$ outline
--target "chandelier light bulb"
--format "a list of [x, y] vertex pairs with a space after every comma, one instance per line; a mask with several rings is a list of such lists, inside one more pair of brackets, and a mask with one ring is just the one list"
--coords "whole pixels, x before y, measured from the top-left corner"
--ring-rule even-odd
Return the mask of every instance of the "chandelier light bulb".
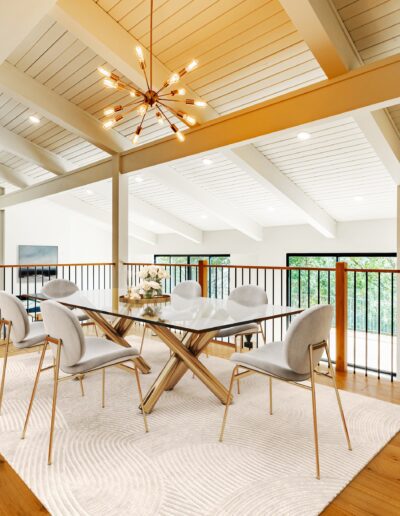
[[164, 125], [164, 121], [161, 113], [162, 112], [156, 111], [156, 115], [157, 121], [159, 125]]
[[180, 78], [180, 75], [177, 73], [173, 73], [170, 77], [168, 81], [168, 82], [170, 85], [179, 82]]
[[102, 67], [98, 67], [97, 69], [99, 73], [100, 73], [104, 76], [110, 78], [111, 76], [111, 72], [110, 72], [104, 68]]
[[207, 103], [205, 101], [199, 100], [195, 100], [194, 103], [197, 107], [202, 107], [202, 108], [207, 106]]
[[38, 117], [34, 115], [30, 115], [29, 117], [29, 121], [34, 124], [39, 124], [40, 122], [40, 121], [39, 117]]
[[193, 117], [189, 115], [185, 114], [184, 116], [183, 114], [183, 118], [189, 125], [194, 126], [196, 123], [196, 119]]
[[176, 135], [178, 139], [180, 142], [184, 142], [185, 141], [185, 137], [183, 133], [179, 130], [176, 133]]
[[111, 120], [107, 120], [103, 125], [103, 126], [105, 129], [109, 129], [115, 124], [115, 120], [113, 119], [109, 119]]
[[198, 61], [195, 59], [193, 59], [185, 68], [186, 72], [190, 72], [198, 66]]
[[129, 93], [131, 97], [138, 97], [138, 92], [131, 90]]
[[144, 63], [144, 57], [142, 48], [140, 46], [136, 46], [136, 48], [135, 48], [138, 59], [140, 63]]
[[132, 142], [135, 146], [137, 144], [142, 130], [142, 127], [143, 126], [139, 125], [136, 130], [132, 140]]
[[146, 104], [142, 104], [138, 107], [137, 111], [140, 116], [144, 116], [147, 110], [147, 106]]
[[114, 81], [110, 79], [104, 79], [103, 83], [106, 87], [114, 89], [117, 89], [117, 83]]
[[108, 108], [104, 110], [104, 114], [105, 116], [109, 116], [115, 113], [115, 111], [113, 107], [112, 108]]
[[186, 92], [185, 88], [181, 88], [179, 89], [178, 90], [178, 95], [183, 96], [187, 93]]

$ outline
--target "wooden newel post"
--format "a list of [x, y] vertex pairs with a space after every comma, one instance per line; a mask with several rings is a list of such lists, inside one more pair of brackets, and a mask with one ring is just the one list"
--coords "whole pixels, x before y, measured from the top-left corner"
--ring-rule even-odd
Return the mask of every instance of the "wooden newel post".
[[347, 274], [346, 269], [348, 265], [344, 262], [337, 262], [336, 265], [336, 340], [336, 370], [341, 371], [347, 371], [347, 337], [348, 317], [347, 302], [348, 298], [347, 291]]
[[199, 268], [198, 273], [198, 281], [201, 286], [202, 293], [202, 297], [208, 297], [208, 262], [205, 260], [199, 260], [198, 265]]

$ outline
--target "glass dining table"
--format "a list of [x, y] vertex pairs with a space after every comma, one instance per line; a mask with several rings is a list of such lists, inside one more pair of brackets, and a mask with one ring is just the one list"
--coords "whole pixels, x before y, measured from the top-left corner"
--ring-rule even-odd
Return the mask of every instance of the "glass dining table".
[[[139, 304], [123, 301], [122, 297], [125, 291], [103, 290], [79, 291], [69, 296], [55, 299], [67, 307], [83, 310], [104, 333], [108, 339], [122, 346], [132, 347], [125, 336], [135, 322], [146, 324], [169, 348], [172, 354], [144, 398], [142, 410], [147, 413], [151, 412], [164, 391], [173, 389], [188, 369], [223, 403], [227, 402], [228, 391], [199, 358], [207, 345], [223, 329], [295, 315], [301, 312], [303, 308], [266, 304], [254, 306], [245, 306], [228, 299], [199, 298], [187, 299], [173, 294], [167, 301]], [[150, 372], [150, 366], [140, 355], [136, 360], [137, 367], [144, 374]], [[40, 302], [49, 299], [43, 294], [37, 293], [26, 296], [30, 299]]]

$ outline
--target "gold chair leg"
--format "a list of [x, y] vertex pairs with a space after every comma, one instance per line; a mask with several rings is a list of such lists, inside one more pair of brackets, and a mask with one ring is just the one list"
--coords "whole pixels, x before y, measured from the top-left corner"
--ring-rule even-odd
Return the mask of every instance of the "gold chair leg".
[[24, 439], [26, 434], [27, 429], [32, 408], [37, 388], [45, 355], [48, 343], [47, 344], [47, 340], [43, 346], [40, 358], [37, 372], [34, 384], [30, 401], [21, 437], [21, 439]]
[[262, 336], [264, 344], [265, 346], [266, 342], [266, 332], [264, 332], [263, 323], [261, 322], [260, 321], [259, 326]]
[[318, 436], [317, 418], [316, 403], [315, 380], [314, 374], [313, 353], [311, 345], [309, 348], [309, 354], [310, 372], [312, 400], [313, 417], [314, 439], [315, 450], [316, 470], [316, 477], [319, 481], [320, 477], [319, 451]]
[[219, 442], [223, 442], [224, 431], [225, 429], [227, 418], [229, 408], [232, 389], [235, 376], [238, 370], [238, 369], [237, 365], [233, 370], [231, 378], [230, 383], [229, 389], [226, 402], [225, 407], [222, 425], [220, 433]]
[[272, 378], [270, 375], [269, 380], [269, 412], [271, 416], [273, 413], [273, 401], [272, 384]]
[[[5, 381], [6, 371], [8, 358], [10, 339], [10, 329], [8, 326], [5, 348], [5, 354], [3, 364], [3, 365], [0, 390], [0, 414], [1, 414], [3, 395], [4, 395]], [[2, 326], [0, 327], [0, 331], [1, 333]]]
[[143, 408], [143, 397], [141, 387], [139, 374], [135, 364], [134, 365], [134, 369], [137, 385], [139, 395], [140, 403], [140, 407], [142, 407], [142, 412], [144, 421], [145, 433], [149, 432], [149, 430], [147, 420], [147, 416], [145, 411]]
[[55, 421], [56, 411], [57, 396], [58, 392], [59, 374], [60, 361], [61, 351], [61, 341], [57, 346], [56, 360], [54, 381], [53, 394], [52, 413], [51, 418], [50, 433], [48, 455], [48, 465], [52, 465], [52, 457], [53, 441]]
[[348, 446], [348, 448], [351, 452], [352, 448], [349, 435], [347, 426], [341, 401], [339, 392], [337, 388], [335, 372], [332, 363], [330, 354], [329, 345], [325, 347], [328, 361], [328, 366], [331, 373], [333, 385], [335, 390], [337, 400], [340, 414], [346, 439]]
[[80, 374], [79, 378], [81, 393], [82, 397], [84, 397], [85, 393], [84, 394], [83, 378], [85, 376], [81, 375]]
[[[239, 353], [242, 353], [243, 349], [244, 342], [244, 338], [243, 335], [240, 335], [239, 338]], [[240, 380], [237, 380], [237, 392], [239, 396], [240, 394]]]
[[105, 408], [105, 368], [103, 368], [102, 371], [102, 408]]
[[142, 352], [144, 343], [145, 335], [147, 328], [147, 324], [145, 324], [143, 328], [141, 343], [139, 354], [142, 355]]

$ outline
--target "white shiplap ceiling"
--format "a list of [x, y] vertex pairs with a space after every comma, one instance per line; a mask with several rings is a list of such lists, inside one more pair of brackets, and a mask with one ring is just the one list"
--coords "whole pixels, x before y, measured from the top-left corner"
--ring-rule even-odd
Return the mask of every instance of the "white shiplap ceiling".
[[[178, 70], [195, 56], [201, 65], [186, 77], [186, 85], [209, 103], [216, 117], [325, 79], [323, 71], [278, 0], [156, 0], [154, 16], [154, 52], [158, 60], [170, 71]], [[255, 146], [292, 181], [335, 220], [352, 220], [395, 216], [395, 186], [383, 165], [353, 119], [349, 117], [332, 123], [317, 124], [310, 131], [312, 138], [305, 142], [298, 141], [295, 134], [283, 137], [274, 134]], [[124, 77], [114, 66], [81, 41], [49, 15], [44, 17], [7, 59], [9, 64], [70, 102], [95, 119], [102, 121], [104, 107], [129, 101], [125, 93], [103, 88], [97, 66], [104, 66]], [[222, 200], [262, 226], [305, 223], [303, 215], [220, 153], [208, 156], [212, 163], [204, 166], [203, 157], [193, 157], [172, 164], [174, 170], [194, 186]], [[400, 0], [331, 0], [362, 59], [367, 62], [400, 52]], [[108, 155], [79, 136], [30, 109], [11, 95], [0, 91], [0, 126], [66, 159], [76, 168], [98, 161]], [[204, 231], [227, 229], [230, 225], [207, 212], [206, 206], [187, 198], [142, 172], [142, 182], [130, 179], [130, 194]], [[132, 49], [136, 38], [145, 48], [149, 46], [149, 0], [91, 0], [126, 32], [132, 35]], [[26, 176], [30, 182], [39, 182], [54, 176], [50, 172], [3, 149], [0, 153], [0, 163]], [[90, 187], [76, 190], [73, 194], [82, 201], [109, 212], [111, 208], [109, 197], [97, 192], [87, 193]], [[152, 116], [146, 122], [141, 144], [169, 134], [169, 129], [158, 125]], [[132, 115], [114, 129], [129, 139], [140, 119]], [[137, 223], [156, 233], [168, 232], [166, 226], [145, 220], [136, 213]], [[400, 106], [393, 106], [389, 111], [394, 125], [400, 130]], [[40, 125], [32, 125], [27, 118], [36, 113], [41, 119]], [[0, 179], [0, 186], [11, 192], [15, 187]]]

